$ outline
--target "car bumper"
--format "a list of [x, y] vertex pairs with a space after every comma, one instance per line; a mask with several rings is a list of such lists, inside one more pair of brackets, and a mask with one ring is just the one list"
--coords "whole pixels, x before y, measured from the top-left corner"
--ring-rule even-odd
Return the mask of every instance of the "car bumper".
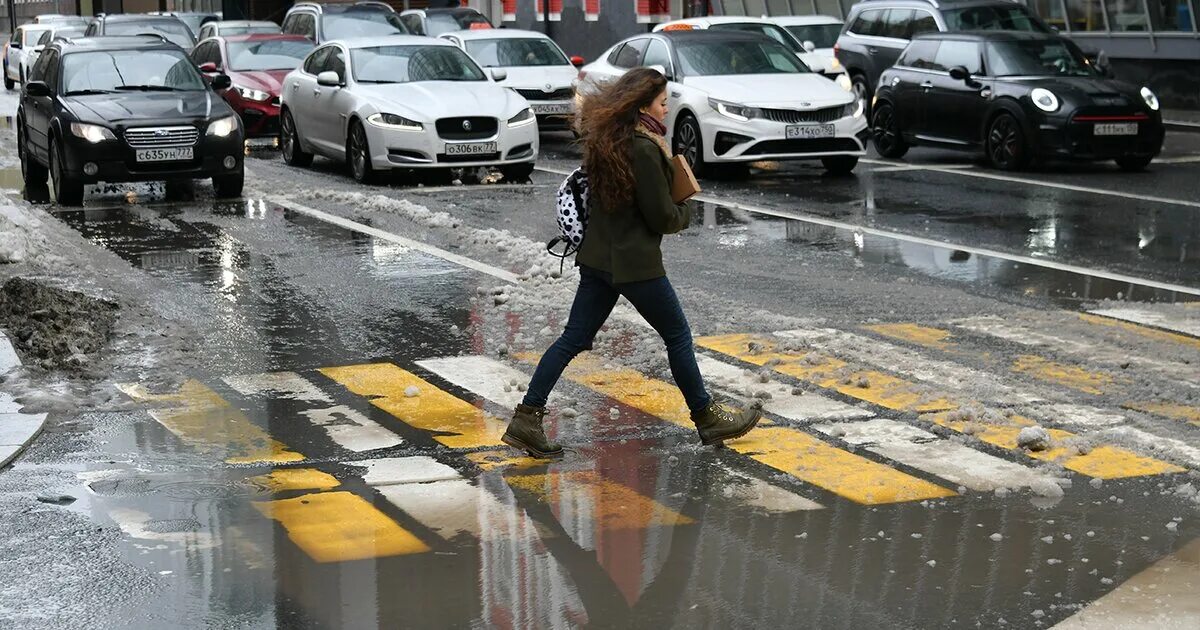
[[576, 105], [574, 100], [549, 100], [545, 101], [533, 100], [528, 100], [529, 104], [537, 119], [539, 130], [570, 128], [574, 120]]
[[[402, 168], [420, 169], [425, 168], [450, 168], [492, 166], [530, 162], [536, 159], [539, 149], [538, 125], [533, 123], [510, 129], [504, 122], [500, 122], [499, 130], [490, 137], [466, 140], [449, 140], [441, 138], [430, 123], [421, 131], [408, 131], [385, 128], [368, 123], [364, 126], [372, 156], [372, 166], [377, 169]], [[478, 143], [495, 143], [495, 151], [477, 155], [448, 155], [448, 145], [468, 145]]]
[[[1160, 154], [1165, 133], [1160, 119], [1154, 117], [1139, 119], [1133, 117], [1114, 116], [1099, 120], [1044, 121], [1039, 125], [1037, 146], [1039, 154], [1048, 157], [1083, 160], [1103, 160], [1124, 157], [1152, 157]], [[1095, 135], [1096, 125], [1104, 123], [1136, 123], [1138, 127], [1137, 135]]]
[[746, 122], [735, 121], [713, 111], [701, 117], [702, 138], [704, 143], [705, 160], [711, 162], [744, 162], [766, 160], [802, 160], [841, 155], [864, 156], [869, 133], [865, 116], [840, 118], [832, 122], [834, 133], [832, 137], [809, 139], [787, 139], [787, 128], [793, 125], [756, 118]]
[[[193, 159], [185, 161], [157, 162], [137, 162], [136, 151], [121, 139], [92, 144], [69, 135], [63, 143], [66, 172], [83, 183], [152, 181], [177, 178], [184, 179], [198, 179], [241, 172], [243, 168], [244, 140], [240, 133], [234, 133], [224, 138], [201, 136], [193, 146]], [[224, 166], [225, 157], [234, 157], [234, 164], [231, 169]], [[96, 164], [96, 172], [91, 174], [86, 173], [85, 164]]]
[[256, 138], [277, 136], [279, 132], [280, 106], [269, 102], [246, 102], [235, 105], [234, 109], [241, 118], [245, 132], [246, 138]]

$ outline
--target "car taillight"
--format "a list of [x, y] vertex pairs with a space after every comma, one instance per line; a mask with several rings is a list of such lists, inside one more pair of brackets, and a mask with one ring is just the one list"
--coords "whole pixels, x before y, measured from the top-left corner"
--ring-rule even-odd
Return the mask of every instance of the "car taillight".
[[833, 52], [835, 57], [836, 57], [840, 50], [840, 49], [839, 45], [835, 43], [833, 47]]

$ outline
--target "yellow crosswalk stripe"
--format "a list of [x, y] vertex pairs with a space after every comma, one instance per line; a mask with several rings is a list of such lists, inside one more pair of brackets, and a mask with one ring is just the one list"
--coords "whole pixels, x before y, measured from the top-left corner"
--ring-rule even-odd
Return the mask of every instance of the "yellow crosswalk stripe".
[[1079, 367], [1054, 361], [1033, 355], [1021, 355], [1013, 362], [1011, 369], [1015, 372], [1027, 375], [1040, 380], [1057, 384], [1082, 392], [1095, 395], [1103, 395], [1115, 382], [1111, 376]]
[[1176, 333], [1165, 331], [1134, 323], [1086, 313], [1079, 313], [1080, 319], [1091, 324], [1127, 331], [1143, 337], [1157, 341], [1184, 346], [1200, 350], [1200, 339]]
[[1153, 414], [1176, 420], [1187, 422], [1200, 427], [1200, 408], [1193, 406], [1168, 402], [1139, 402], [1135, 401], [1122, 404], [1125, 408]]
[[265, 516], [279, 522], [287, 532], [290, 539], [314, 560], [321, 563], [349, 561], [427, 552], [431, 549], [414, 535], [396, 523], [364, 499], [348, 492], [321, 492], [283, 500], [253, 502], [254, 507]]
[[910, 323], [892, 323], [890, 324], [867, 325], [863, 328], [877, 333], [881, 335], [910, 342], [914, 344], [937, 349], [949, 349], [952, 345], [946, 341], [952, 337], [949, 331], [924, 326]]
[[471, 452], [466, 455], [468, 459], [486, 471], [502, 469], [518, 470], [547, 465], [547, 460], [529, 457], [522, 452], [511, 450], [490, 450]]
[[341, 484], [336, 478], [329, 474], [312, 468], [289, 468], [276, 470], [266, 474], [251, 477], [249, 481], [271, 492], [281, 492], [295, 490], [327, 490], [337, 487]]
[[161, 394], [150, 392], [145, 386], [134, 384], [122, 384], [117, 387], [132, 399], [151, 406], [149, 414], [165, 427], [199, 452], [217, 454], [230, 464], [259, 463], [284, 463], [304, 460], [304, 456], [272, 438], [265, 430], [252, 423], [241, 411], [233, 407], [218, 394], [199, 381], [188, 379], [177, 391]]
[[[1059, 446], [1041, 451], [1025, 451], [1016, 445], [1021, 428], [1035, 424], [1032, 420], [1016, 415], [1008, 418], [1009, 424], [968, 423], [964, 420], [952, 418], [951, 414], [942, 413], [923, 417], [924, 419], [957, 432], [973, 435], [982, 441], [1006, 450], [1024, 452], [1030, 457], [1038, 460], [1056, 463], [1070, 470], [1092, 477], [1110, 479], [1181, 472], [1185, 469], [1163, 461], [1142, 456], [1122, 448], [1105, 445], [1095, 446], [1085, 453], [1072, 446]], [[1055, 445], [1080, 437], [1070, 432], [1057, 429], [1047, 429]]]
[[371, 404], [385, 411], [410, 426], [434, 433], [435, 441], [452, 448], [470, 448], [501, 445], [499, 438], [505, 427], [504, 421], [490, 416], [477, 407], [448, 393], [419, 377], [390, 363], [377, 363], [325, 368], [318, 371], [344, 386], [353, 393], [370, 398]]
[[701, 346], [755, 365], [767, 366], [777, 372], [892, 410], [928, 412], [952, 409], [956, 405], [943, 397], [931, 400], [916, 384], [873, 370], [850, 369], [846, 362], [820, 353], [788, 350], [775, 340], [765, 336], [748, 334], [732, 334], [697, 338], [696, 343]]
[[[867, 504], [877, 504], [954, 496], [955, 492], [829, 445], [815, 437], [793, 428], [777, 426], [760, 426], [742, 438], [726, 443], [728, 447], [771, 467], [856, 502]], [[567, 378], [608, 396], [626, 405], [685, 428], [694, 429], [683, 397], [675, 386], [627, 368], [605, 368], [594, 356], [583, 354], [576, 358], [564, 374]]]
[[550, 505], [562, 505], [565, 497], [572, 505], [590, 501], [592, 508], [591, 517], [601, 531], [610, 531], [693, 524], [693, 520], [623, 485], [603, 478], [593, 471], [576, 471], [547, 474], [527, 475], [510, 475], [505, 479], [510, 486], [532, 493]]

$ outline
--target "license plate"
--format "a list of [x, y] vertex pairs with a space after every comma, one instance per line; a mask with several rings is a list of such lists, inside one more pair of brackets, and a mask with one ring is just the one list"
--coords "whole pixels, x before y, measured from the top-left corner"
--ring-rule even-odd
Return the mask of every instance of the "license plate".
[[464, 143], [446, 144], [445, 150], [445, 154], [449, 156], [454, 155], [476, 155], [497, 153], [497, 145], [494, 141], [484, 143]]
[[1138, 123], [1102, 123], [1094, 125], [1093, 132], [1095, 136], [1120, 136], [1137, 135], [1139, 127]]
[[136, 150], [136, 162], [142, 162], [185, 161], [193, 159], [193, 147], [177, 147], [173, 148], [143, 149]]
[[821, 124], [817, 125], [790, 125], [786, 127], [785, 136], [786, 139], [804, 139], [829, 138], [835, 136], [835, 126], [832, 124]]
[[568, 103], [562, 103], [560, 104], [532, 104], [531, 107], [535, 114], [544, 115], [571, 114], [574, 111], [572, 105]]

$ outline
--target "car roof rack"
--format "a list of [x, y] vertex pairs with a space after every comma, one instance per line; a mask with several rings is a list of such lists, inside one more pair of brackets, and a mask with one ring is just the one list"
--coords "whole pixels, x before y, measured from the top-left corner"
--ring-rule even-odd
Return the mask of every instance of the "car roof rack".
[[375, 7], [394, 12], [394, 8], [388, 3], [377, 0], [361, 0], [353, 3], [354, 6], [371, 7]]
[[314, 9], [318, 12], [323, 12], [323, 6], [317, 2], [305, 1], [300, 2], [295, 2], [291, 8], [293, 10], [303, 8], [310, 8]]

